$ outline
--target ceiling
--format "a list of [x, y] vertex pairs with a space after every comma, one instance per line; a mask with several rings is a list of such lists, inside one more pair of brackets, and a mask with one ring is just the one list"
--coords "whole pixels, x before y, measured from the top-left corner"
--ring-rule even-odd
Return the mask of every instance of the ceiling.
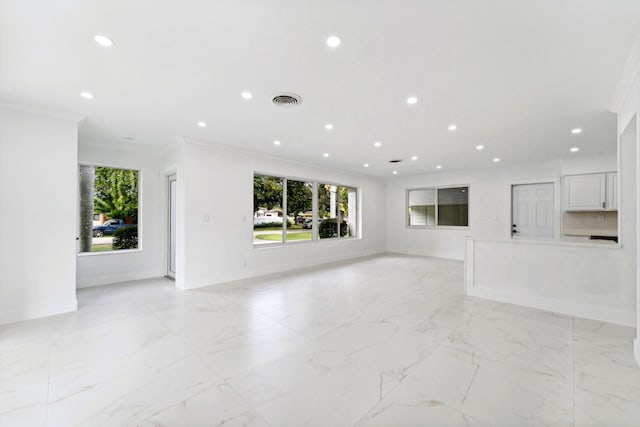
[[[426, 1], [328, 0], [322, 1], [280, 0], [82, 1], [0, 0], [0, 98], [36, 106], [78, 113], [87, 117], [80, 130], [80, 142], [118, 146], [133, 144], [163, 149], [182, 137], [254, 151], [273, 156], [355, 172], [383, 176], [433, 172], [438, 164], [443, 170], [496, 167], [495, 156], [505, 165], [615, 150], [616, 118], [609, 110], [614, 91], [640, 23], [640, 0], [456, 0]], [[282, 91], [300, 94], [304, 102], [296, 108], [278, 108], [271, 103], [272, 95]], [[93, 41], [96, 33], [110, 37], [116, 45], [106, 49]], [[335, 49], [324, 43], [330, 35], [338, 35], [343, 43]], [[92, 101], [79, 97], [82, 90], [94, 94]], [[251, 101], [241, 98], [243, 90], [253, 93]], [[409, 95], [419, 98], [415, 105], [407, 105]], [[584, 130], [580, 135], [570, 134], [576, 126]], [[390, 159], [404, 159], [397, 165], [388, 164]], [[568, 153], [573, 146], [581, 148], [577, 154]], [[206, 121], [207, 128], [197, 127], [198, 121]]]

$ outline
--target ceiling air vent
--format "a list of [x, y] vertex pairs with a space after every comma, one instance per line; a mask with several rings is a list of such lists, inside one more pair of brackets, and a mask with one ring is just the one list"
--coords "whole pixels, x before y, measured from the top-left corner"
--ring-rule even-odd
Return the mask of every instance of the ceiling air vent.
[[394, 160], [389, 160], [389, 163], [393, 163], [393, 164], [402, 162], [402, 160], [400, 159], [392, 159]]
[[302, 99], [301, 96], [293, 93], [279, 93], [273, 97], [272, 101], [274, 105], [282, 107], [293, 107], [298, 105], [302, 103]]

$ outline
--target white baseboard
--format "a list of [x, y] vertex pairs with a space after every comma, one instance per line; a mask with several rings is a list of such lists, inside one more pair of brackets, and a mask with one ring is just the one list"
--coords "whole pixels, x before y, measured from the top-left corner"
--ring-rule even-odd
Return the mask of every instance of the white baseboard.
[[116, 283], [132, 281], [157, 277], [160, 275], [155, 271], [146, 271], [144, 272], [123, 273], [117, 274], [111, 274], [98, 276], [94, 276], [82, 278], [77, 277], [76, 286], [77, 289], [105, 285]]
[[[467, 287], [467, 294], [472, 296], [544, 310], [572, 316], [590, 319], [612, 323], [625, 326], [635, 326], [636, 322], [636, 314], [633, 312], [628, 312], [585, 304], [575, 303], [547, 298], [528, 295], [508, 293], [484, 288], [472, 287]], [[636, 357], [638, 357], [638, 347], [636, 347]]]
[[231, 277], [225, 278], [215, 281], [209, 279], [193, 280], [188, 280], [186, 284], [178, 280], [176, 282], [177, 287], [184, 290], [191, 290], [209, 286], [225, 284], [250, 280], [257, 280], [291, 274], [295, 274], [296, 272], [313, 268], [322, 268], [328, 265], [334, 266], [338, 263], [347, 263], [378, 256], [385, 254], [383, 251], [366, 251], [350, 256], [343, 255], [332, 257], [325, 257], [318, 261], [313, 260], [309, 261], [300, 262], [288, 268], [281, 267], [269, 269], [262, 269], [258, 271], [249, 272], [245, 275], [238, 277]]
[[72, 299], [61, 301], [30, 301], [21, 308], [16, 308], [13, 306], [9, 309], [0, 308], [0, 324], [5, 324], [18, 322], [38, 318], [76, 311], [78, 306], [77, 298], [73, 297]]

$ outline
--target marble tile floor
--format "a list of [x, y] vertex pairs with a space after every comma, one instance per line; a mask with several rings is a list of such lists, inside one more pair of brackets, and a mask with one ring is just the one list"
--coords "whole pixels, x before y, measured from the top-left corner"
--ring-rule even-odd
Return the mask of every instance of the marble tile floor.
[[79, 290], [79, 312], [0, 327], [0, 426], [323, 426], [640, 426], [640, 371], [632, 356], [633, 329], [463, 296], [462, 262], [416, 257], [387, 255], [281, 275], [183, 292], [164, 279], [147, 280]]

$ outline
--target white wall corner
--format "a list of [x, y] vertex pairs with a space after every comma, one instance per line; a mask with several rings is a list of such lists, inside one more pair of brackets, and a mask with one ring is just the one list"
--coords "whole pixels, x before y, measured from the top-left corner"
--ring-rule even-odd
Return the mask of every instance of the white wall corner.
[[640, 78], [640, 30], [636, 36], [633, 43], [620, 79], [617, 85], [612, 101], [611, 110], [616, 113], [620, 113], [634, 85]]
[[636, 361], [640, 368], [640, 338], [636, 338], [635, 340], [634, 338], [634, 353]]

